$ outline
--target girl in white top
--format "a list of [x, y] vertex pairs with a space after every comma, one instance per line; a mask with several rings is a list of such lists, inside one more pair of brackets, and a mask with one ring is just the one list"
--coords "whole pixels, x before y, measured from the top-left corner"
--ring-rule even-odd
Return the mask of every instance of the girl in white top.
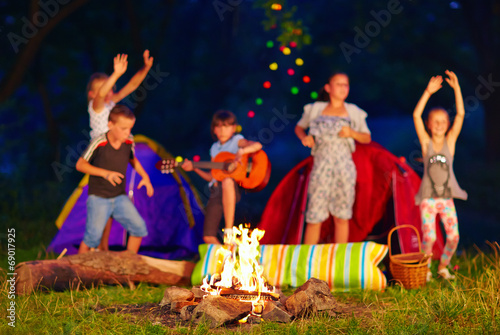
[[108, 119], [110, 110], [114, 107], [114, 105], [136, 90], [145, 78], [153, 64], [153, 59], [149, 54], [149, 50], [145, 50], [143, 54], [144, 65], [130, 80], [120, 91], [114, 92], [115, 85], [120, 76], [124, 74], [127, 69], [128, 63], [126, 54], [118, 54], [114, 59], [114, 72], [109, 76], [104, 73], [94, 73], [90, 78], [87, 87], [88, 109], [90, 120], [90, 126], [91, 130], [90, 135], [92, 139], [99, 135], [108, 132]]
[[[345, 102], [349, 92], [349, 77], [343, 73], [336, 73], [330, 77], [328, 82], [324, 86], [327, 101], [320, 101], [304, 106], [304, 112], [295, 129], [296, 134], [304, 146], [312, 148], [311, 153], [314, 157], [314, 162], [308, 186], [308, 206], [306, 214], [306, 220], [307, 224], [304, 239], [304, 244], [316, 244], [320, 241], [321, 224], [331, 214], [334, 219], [334, 243], [347, 243], [349, 234], [349, 220], [352, 216], [352, 211], [355, 195], [356, 169], [352, 159], [352, 153], [355, 149], [355, 140], [361, 143], [367, 143], [371, 142], [371, 136], [365, 120], [367, 115], [364, 111], [355, 105]], [[309, 127], [309, 135], [305, 132]]]

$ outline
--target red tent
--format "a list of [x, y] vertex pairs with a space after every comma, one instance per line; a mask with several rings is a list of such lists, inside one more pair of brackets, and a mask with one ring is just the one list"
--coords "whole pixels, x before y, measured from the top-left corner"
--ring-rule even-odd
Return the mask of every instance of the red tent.
[[[357, 170], [356, 196], [353, 211], [353, 217], [350, 221], [349, 242], [358, 242], [369, 239], [378, 240], [386, 244], [388, 231], [396, 225], [410, 224], [417, 228], [422, 237], [419, 208], [415, 205], [414, 198], [420, 184], [420, 178], [404, 160], [398, 158], [377, 143], [372, 142], [368, 144], [357, 144], [353, 157]], [[301, 244], [305, 222], [304, 218], [307, 200], [307, 187], [309, 175], [314, 160], [311, 155], [293, 168], [282, 180], [272, 194], [263, 212], [258, 228], [267, 231], [260, 242], [264, 244]], [[418, 251], [418, 243], [415, 233], [410, 229], [399, 229], [397, 234], [399, 238], [399, 245], [403, 253], [414, 252]], [[321, 243], [333, 243], [333, 221], [331, 217], [322, 224]], [[441, 255], [443, 247], [443, 236], [441, 230], [437, 228], [437, 240], [434, 246], [433, 253], [435, 258]]]

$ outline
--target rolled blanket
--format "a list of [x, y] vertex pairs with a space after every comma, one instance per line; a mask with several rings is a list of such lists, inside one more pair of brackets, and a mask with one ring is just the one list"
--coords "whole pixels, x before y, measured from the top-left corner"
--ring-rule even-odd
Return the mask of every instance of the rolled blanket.
[[[313, 277], [327, 282], [332, 291], [346, 291], [356, 289], [383, 290], [387, 285], [387, 279], [378, 266], [388, 251], [388, 246], [371, 242], [360, 242], [358, 243], [306, 245], [260, 245], [260, 257], [259, 262], [263, 267], [263, 275], [271, 286], [284, 286], [299, 287], [309, 279]], [[198, 285], [202, 283], [203, 278], [216, 272], [216, 252], [222, 246], [203, 244], [199, 246], [200, 258], [193, 271], [191, 279], [193, 285]]]

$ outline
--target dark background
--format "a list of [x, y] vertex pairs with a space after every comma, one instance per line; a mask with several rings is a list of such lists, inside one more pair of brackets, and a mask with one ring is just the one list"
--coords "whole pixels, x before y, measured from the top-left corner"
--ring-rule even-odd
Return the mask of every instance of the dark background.
[[[174, 155], [190, 158], [198, 154], [207, 161], [212, 141], [209, 130], [211, 116], [217, 109], [229, 109], [237, 115], [244, 136], [262, 142], [273, 164], [272, 180], [263, 192], [245, 196], [238, 208], [239, 218], [256, 224], [272, 191], [287, 171], [310, 154], [294, 135], [293, 129], [301, 114], [303, 105], [312, 101], [310, 93], [319, 89], [335, 69], [350, 74], [351, 92], [348, 99], [368, 112], [372, 138], [396, 155], [404, 157], [418, 173], [422, 167], [415, 159], [421, 153], [410, 115], [431, 75], [443, 74], [446, 69], [455, 71], [461, 84], [466, 106], [466, 118], [455, 156], [455, 173], [460, 184], [469, 194], [469, 201], [457, 201], [462, 247], [500, 239], [500, 207], [497, 203], [499, 187], [500, 126], [500, 19], [500, 1], [365, 1], [355, 0], [273, 1], [283, 5], [282, 11], [269, 10], [272, 1], [212, 0], [204, 1], [145, 0], [141, 1], [44, 0], [38, 1], [0, 1], [0, 220], [7, 227], [17, 227], [19, 249], [44, 248], [57, 231], [54, 222], [64, 203], [83, 176], [73, 168], [77, 158], [88, 142], [88, 117], [85, 90], [88, 78], [94, 71], [112, 73], [112, 58], [118, 53], [129, 54], [128, 70], [118, 83], [119, 88], [142, 66], [142, 51], [149, 49], [155, 61], [145, 84], [125, 101], [136, 112], [137, 122], [133, 133], [146, 135], [161, 144]], [[455, 114], [453, 90], [445, 82], [442, 89], [430, 99], [429, 106], [441, 105]], [[293, 41], [298, 44], [288, 56], [281, 53], [278, 46]], [[205, 200], [205, 182], [192, 173], [191, 178]], [[270, 71], [269, 64], [278, 62], [278, 71]], [[262, 87], [264, 80], [272, 83], [270, 90]], [[299, 56], [304, 62], [303, 67], [294, 65]], [[290, 92], [292, 85], [300, 89], [296, 96]], [[300, 80], [305, 74], [312, 80], [306, 84]], [[287, 75], [287, 68], [295, 68], [294, 76]], [[256, 105], [255, 98], [263, 98], [263, 105]], [[272, 48], [265, 46], [268, 41], [275, 42]], [[256, 117], [246, 116], [251, 109]]]

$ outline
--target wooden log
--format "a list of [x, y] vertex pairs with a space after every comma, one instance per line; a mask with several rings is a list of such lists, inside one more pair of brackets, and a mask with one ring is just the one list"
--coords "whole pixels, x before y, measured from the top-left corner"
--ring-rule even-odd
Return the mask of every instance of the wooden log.
[[16, 293], [22, 295], [31, 293], [36, 290], [49, 290], [62, 291], [68, 289], [76, 289], [80, 287], [90, 287], [100, 285], [126, 285], [133, 288], [136, 283], [143, 282], [152, 284], [181, 285], [190, 285], [190, 277], [195, 264], [187, 261], [175, 261], [158, 259], [131, 253], [127, 251], [119, 252], [107, 251], [103, 252], [92, 252], [69, 256], [56, 260], [50, 260], [32, 261], [20, 263], [16, 266]]

